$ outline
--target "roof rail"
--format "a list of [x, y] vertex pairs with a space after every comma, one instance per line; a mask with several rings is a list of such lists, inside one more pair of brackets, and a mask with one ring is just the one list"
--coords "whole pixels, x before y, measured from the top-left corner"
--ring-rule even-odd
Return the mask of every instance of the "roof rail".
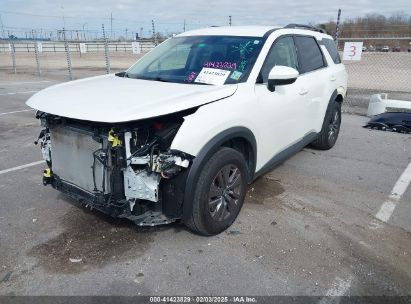
[[328, 33], [323, 29], [316, 27], [308, 25], [299, 24], [295, 24], [293, 23], [285, 26], [284, 28], [291, 28], [295, 29], [297, 28], [310, 30], [320, 32], [326, 34]]

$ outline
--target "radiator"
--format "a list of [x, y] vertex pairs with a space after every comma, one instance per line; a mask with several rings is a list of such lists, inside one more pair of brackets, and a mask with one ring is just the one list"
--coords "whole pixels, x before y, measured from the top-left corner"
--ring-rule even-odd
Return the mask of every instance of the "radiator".
[[110, 193], [109, 181], [110, 173], [97, 159], [95, 162], [94, 172], [95, 180], [95, 185], [93, 179], [93, 164], [94, 158], [92, 153], [107, 146], [107, 142], [99, 143], [92, 139], [92, 135], [84, 131], [62, 126], [54, 126], [50, 128], [51, 148], [52, 172], [61, 179], [87, 191], [93, 192], [95, 188], [99, 191], [103, 191], [103, 182], [104, 184], [104, 193]]

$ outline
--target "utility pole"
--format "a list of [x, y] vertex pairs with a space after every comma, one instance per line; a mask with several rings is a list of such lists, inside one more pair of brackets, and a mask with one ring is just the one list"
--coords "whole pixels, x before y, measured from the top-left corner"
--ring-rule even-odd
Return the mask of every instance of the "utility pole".
[[110, 38], [112, 41], [113, 37], [113, 18], [112, 13], [111, 11], [110, 20]]
[[128, 30], [126, 27], [125, 32], [125, 39], [127, 42], [127, 38], [128, 36], [127, 37], [128, 31]]
[[184, 18], [183, 28], [183, 32], [187, 31], [186, 30], [186, 21]]
[[83, 23], [85, 24], [82, 24], [83, 33], [83, 37], [84, 41], [86, 41], [86, 37], [85, 26], [86, 24], [89, 25], [87, 23]]
[[1, 15], [0, 13], [0, 24], [1, 28], [2, 38], [6, 38], [5, 35], [4, 27]]
[[230, 14], [229, 19], [229, 26], [232, 26], [232, 17]]
[[65, 17], [64, 10], [64, 6], [61, 6], [62, 11], [63, 25], [64, 30], [66, 27]]
[[339, 30], [340, 20], [341, 13], [341, 9], [339, 9], [338, 12], [337, 20], [336, 25], [335, 40], [335, 42], [338, 49]]

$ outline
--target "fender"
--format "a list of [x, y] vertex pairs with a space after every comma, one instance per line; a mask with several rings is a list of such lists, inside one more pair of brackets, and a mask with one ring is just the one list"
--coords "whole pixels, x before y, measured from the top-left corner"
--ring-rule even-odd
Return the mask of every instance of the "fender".
[[330, 107], [333, 101], [335, 101], [338, 95], [342, 95], [337, 91], [339, 90], [335, 89], [332, 94], [327, 105], [326, 111], [324, 113], [323, 118], [323, 123], [321, 125], [321, 130], [323, 130], [324, 126], [326, 122], [325, 123], [325, 118], [331, 109]]
[[247, 127], [232, 127], [218, 134], [205, 144], [193, 161], [186, 181], [184, 199], [182, 220], [184, 221], [190, 218], [190, 215], [192, 211], [192, 202], [194, 198], [195, 189], [195, 185], [204, 166], [209, 159], [221, 146], [225, 142], [233, 138], [243, 138], [249, 142], [253, 151], [252, 168], [249, 168], [249, 181], [252, 181], [255, 170], [257, 150], [256, 140], [253, 133]]

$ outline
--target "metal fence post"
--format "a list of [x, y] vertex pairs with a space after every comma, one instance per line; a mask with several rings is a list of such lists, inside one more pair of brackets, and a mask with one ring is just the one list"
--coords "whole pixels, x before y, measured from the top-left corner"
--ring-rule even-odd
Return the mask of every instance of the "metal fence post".
[[63, 29], [63, 34], [64, 44], [66, 55], [68, 69], [69, 75], [69, 79], [72, 80], [73, 80], [72, 70], [71, 61], [71, 55], [69, 45], [66, 38], [66, 33], [64, 27]]
[[157, 39], [157, 35], [155, 29], [155, 24], [153, 19], [152, 22], [152, 29], [153, 37], [153, 41], [155, 45], [156, 47], [158, 43]]
[[107, 40], [105, 34], [104, 24], [102, 24], [103, 37], [104, 43], [104, 50], [105, 58], [106, 70], [107, 74], [110, 74], [110, 69], [111, 71], [110, 65], [109, 52]]
[[12, 62], [14, 74], [16, 74], [17, 71], [16, 68], [15, 51], [15, 47], [14, 42], [13, 43], [11, 39], [10, 42], [10, 51], [12, 59]]
[[37, 72], [38, 76], [41, 76], [40, 62], [39, 55], [38, 45], [37, 42], [34, 42], [34, 46], [35, 56], [37, 67]]
[[341, 9], [339, 9], [338, 12], [337, 20], [336, 25], [335, 40], [335, 42], [338, 49], [339, 30], [340, 20], [341, 13]]

